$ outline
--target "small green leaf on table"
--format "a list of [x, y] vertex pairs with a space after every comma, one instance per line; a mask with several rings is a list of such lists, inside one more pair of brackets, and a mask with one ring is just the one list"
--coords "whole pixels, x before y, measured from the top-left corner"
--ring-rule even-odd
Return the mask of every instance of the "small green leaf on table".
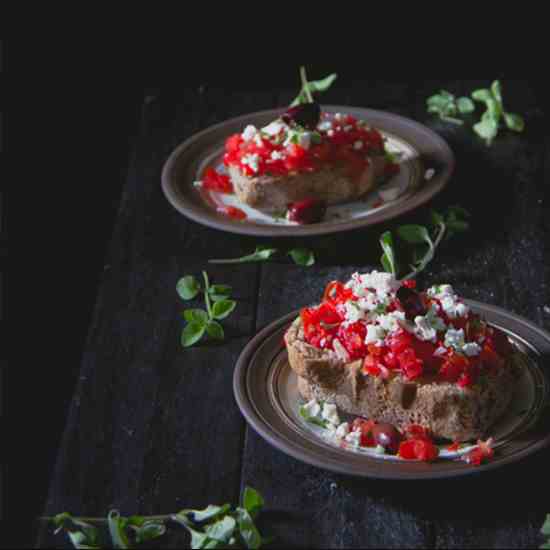
[[183, 347], [190, 347], [201, 339], [205, 332], [207, 326], [205, 323], [197, 321], [192, 321], [187, 324], [184, 328], [181, 335], [181, 343]]
[[305, 266], [309, 267], [315, 264], [315, 257], [313, 251], [305, 248], [294, 248], [288, 253], [296, 265]]

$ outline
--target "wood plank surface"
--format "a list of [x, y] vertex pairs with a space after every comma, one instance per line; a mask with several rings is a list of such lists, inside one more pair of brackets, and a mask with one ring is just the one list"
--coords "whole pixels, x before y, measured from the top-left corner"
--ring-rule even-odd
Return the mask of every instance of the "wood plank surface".
[[[531, 495], [545, 478], [550, 451], [541, 452], [517, 465], [466, 479], [420, 483], [359, 480], [307, 466], [271, 447], [246, 425], [235, 403], [232, 390], [233, 367], [242, 348], [259, 329], [295, 308], [318, 301], [326, 282], [379, 266], [378, 236], [396, 222], [344, 234], [310, 239], [271, 241], [221, 233], [186, 220], [169, 205], [159, 188], [162, 164], [176, 145], [200, 129], [235, 115], [285, 104], [293, 97], [293, 91], [253, 92], [203, 88], [147, 95], [143, 104], [140, 136], [137, 141], [84, 354], [82, 366], [45, 511], [49, 515], [64, 511], [80, 515], [101, 515], [114, 506], [124, 514], [159, 514], [213, 503], [236, 502], [244, 485], [256, 487], [264, 496], [268, 507], [260, 522], [267, 534], [276, 536], [277, 547], [439, 547], [536, 547], [545, 510]], [[503, 134], [489, 150], [464, 128], [451, 128], [425, 115], [424, 98], [439, 87], [472, 88], [472, 83], [427, 81], [419, 85], [359, 81], [346, 89], [331, 88], [322, 101], [391, 110], [425, 122], [447, 138], [457, 157], [457, 171], [449, 186], [433, 203], [403, 217], [399, 222], [426, 220], [430, 208], [459, 203], [472, 211], [472, 231], [441, 251], [419, 283], [451, 282], [464, 296], [502, 306], [550, 330], [550, 314], [543, 307], [550, 305], [550, 143], [545, 133]], [[218, 345], [206, 344], [183, 350], [179, 343], [184, 305], [175, 294], [176, 281], [185, 274], [199, 275], [205, 267], [215, 282], [232, 285], [239, 306], [225, 322], [226, 342]], [[207, 258], [239, 256], [269, 241], [282, 250], [300, 244], [316, 250], [318, 261], [314, 268], [301, 268], [284, 261], [228, 267], [207, 265]], [[533, 95], [519, 83], [511, 83], [511, 100], [536, 111]], [[59, 546], [63, 540], [44, 529], [37, 543], [42, 547]], [[188, 541], [186, 534], [169, 535], [164, 542], [175, 548]]]

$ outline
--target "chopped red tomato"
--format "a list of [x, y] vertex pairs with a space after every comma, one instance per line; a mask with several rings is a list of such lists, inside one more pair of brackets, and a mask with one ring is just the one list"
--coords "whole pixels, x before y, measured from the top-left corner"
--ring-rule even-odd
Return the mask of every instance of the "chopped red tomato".
[[340, 340], [350, 355], [351, 360], [363, 358], [367, 350], [367, 347], [364, 341], [366, 334], [366, 326], [363, 322], [359, 321], [346, 325], [340, 325], [337, 335]]
[[447, 447], [447, 451], [451, 452], [455, 452], [459, 450], [461, 446], [461, 443], [459, 442], [453, 442], [452, 444]]
[[207, 189], [219, 192], [226, 193], [233, 193], [233, 187], [230, 179], [228, 175], [218, 173], [214, 168], [208, 167], [205, 171], [202, 180], [203, 187]]
[[372, 430], [375, 425], [375, 421], [369, 420], [357, 417], [353, 422], [351, 426], [351, 431], [361, 431], [360, 445], [366, 447], [373, 447], [377, 445], [372, 434]]
[[420, 439], [431, 440], [430, 434], [428, 429], [420, 425], [416, 424], [411, 424], [405, 428], [404, 434], [407, 439]]
[[430, 462], [435, 460], [439, 455], [439, 450], [430, 440], [424, 439], [409, 439], [401, 443], [399, 448], [398, 455], [403, 458], [409, 460], [413, 459]]
[[492, 459], [494, 455], [494, 451], [492, 448], [493, 441], [491, 437], [490, 439], [484, 442], [482, 441], [478, 441], [478, 446], [470, 452], [463, 456], [462, 460], [471, 465], [478, 466]]
[[242, 210], [238, 208], [231, 206], [217, 206], [217, 211], [229, 217], [234, 219], [241, 220], [248, 218], [247, 217], [246, 213]]

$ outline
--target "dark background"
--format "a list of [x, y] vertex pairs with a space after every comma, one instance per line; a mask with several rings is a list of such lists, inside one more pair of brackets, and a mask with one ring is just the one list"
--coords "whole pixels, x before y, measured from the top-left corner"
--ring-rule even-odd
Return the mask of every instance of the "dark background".
[[[148, 95], [177, 96], [179, 87], [218, 87], [249, 92], [299, 86], [297, 65], [281, 64], [280, 68], [231, 69], [213, 65], [186, 66], [177, 82], [154, 89], [136, 81], [144, 74], [133, 66], [118, 70], [119, 57], [86, 50], [79, 69], [68, 64], [63, 66], [61, 78], [42, 83], [42, 92], [35, 97], [31, 111], [36, 114], [35, 123], [42, 150], [37, 158], [27, 158], [34, 185], [39, 188], [27, 210], [27, 238], [34, 243], [31, 264], [32, 274], [26, 284], [33, 308], [23, 316], [30, 338], [22, 352], [25, 363], [33, 366], [32, 381], [27, 388], [27, 399], [33, 403], [32, 433], [36, 434], [29, 446], [29, 461], [24, 461], [25, 487], [24, 518], [31, 520], [41, 512], [73, 388], [79, 372], [82, 351], [100, 276], [104, 268], [104, 256], [112, 232], [130, 155], [139, 124], [142, 105]], [[366, 81], [356, 68], [344, 68], [320, 63], [308, 65], [310, 78], [321, 77], [334, 70], [340, 74], [334, 86], [351, 87], [357, 78]], [[548, 84], [542, 79], [531, 78], [529, 82], [541, 107], [548, 103]], [[30, 528], [21, 539], [22, 530], [15, 540], [29, 544], [35, 539]], [[385, 82], [400, 82], [396, 79], [372, 78], [372, 86]], [[503, 72], [489, 77], [505, 79], [513, 77]]]

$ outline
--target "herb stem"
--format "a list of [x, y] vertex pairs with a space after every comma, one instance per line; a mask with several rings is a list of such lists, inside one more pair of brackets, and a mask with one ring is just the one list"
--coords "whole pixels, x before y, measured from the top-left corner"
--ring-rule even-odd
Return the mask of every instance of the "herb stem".
[[[70, 519], [87, 523], [97, 523], [101, 524], [109, 522], [107, 518], [92, 517], [74, 517]], [[168, 515], [142, 516], [145, 521], [158, 521], [156, 522], [165, 521], [169, 521], [173, 517], [173, 513]], [[54, 517], [43, 516], [38, 518], [38, 521], [46, 521], [48, 522], [56, 520]]]
[[314, 102], [313, 97], [309, 88], [309, 85], [307, 79], [305, 66], [301, 66], [300, 69], [300, 74], [303, 88], [304, 92], [306, 95], [309, 102], [309, 103], [313, 103]]
[[430, 244], [430, 248], [428, 252], [422, 259], [418, 265], [409, 273], [400, 279], [402, 280], [414, 278], [419, 273], [424, 270], [434, 257], [437, 248], [441, 242], [446, 230], [446, 224], [442, 222], [439, 222], [439, 226], [438, 233], [434, 242]]
[[208, 263], [217, 264], [232, 264], [243, 263], [249, 261], [255, 261], [254, 259], [255, 255], [253, 253], [252, 255], [246, 256], [240, 258], [226, 259], [212, 259], [208, 260]]
[[211, 305], [209, 293], [209, 289], [210, 289], [208, 276], [206, 272], [202, 270], [202, 274], [204, 279], [205, 284], [204, 293], [205, 301], [209, 318], [211, 321], [213, 317]]

